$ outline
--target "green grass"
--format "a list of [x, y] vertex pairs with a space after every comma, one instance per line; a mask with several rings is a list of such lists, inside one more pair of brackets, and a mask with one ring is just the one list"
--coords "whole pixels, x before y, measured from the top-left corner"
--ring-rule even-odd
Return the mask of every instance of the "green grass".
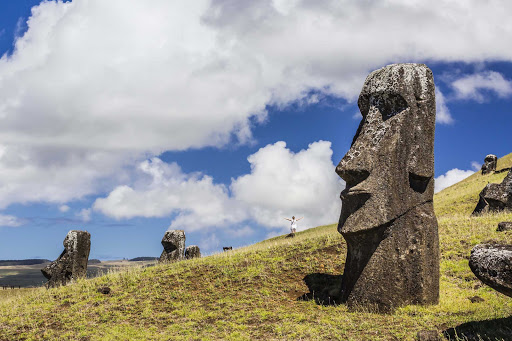
[[[33, 289], [20, 292], [13, 290], [7, 294], [0, 292], [0, 340], [252, 340], [257, 339], [280, 340], [284, 339], [303, 340], [413, 340], [418, 331], [426, 329], [446, 330], [452, 328], [459, 335], [473, 333], [484, 340], [505, 340], [512, 332], [512, 299], [496, 292], [478, 281], [468, 268], [468, 257], [472, 246], [487, 240], [512, 243], [512, 232], [495, 232], [498, 222], [512, 219], [512, 213], [491, 214], [474, 217], [469, 216], [476, 201], [470, 201], [491, 178], [499, 180], [503, 174], [486, 176], [475, 175], [437, 194], [435, 198], [435, 209], [438, 214], [441, 252], [441, 289], [440, 304], [433, 306], [409, 306], [398, 309], [393, 314], [378, 314], [371, 312], [349, 312], [345, 306], [319, 305], [314, 300], [306, 301], [296, 299], [309, 291], [302, 279], [307, 275], [315, 273], [342, 275], [346, 246], [335, 225], [327, 225], [297, 233], [295, 238], [276, 237], [244, 248], [203, 258], [145, 268], [130, 268], [88, 280], [81, 280], [69, 286], [51, 290]], [[113, 290], [108, 296], [95, 292], [99, 286], [108, 286]], [[481, 297], [483, 302], [471, 303], [470, 298]], [[504, 161], [512, 163], [510, 154]]]

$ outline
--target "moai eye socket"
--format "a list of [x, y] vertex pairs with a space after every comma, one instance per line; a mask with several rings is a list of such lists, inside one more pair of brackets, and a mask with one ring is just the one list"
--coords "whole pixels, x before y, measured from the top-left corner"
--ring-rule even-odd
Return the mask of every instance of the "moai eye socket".
[[383, 94], [375, 95], [371, 97], [370, 101], [370, 105], [377, 107], [382, 116], [382, 120], [385, 121], [394, 116], [402, 112], [408, 108], [408, 105], [406, 101], [402, 96], [398, 94], [393, 94], [385, 93]]

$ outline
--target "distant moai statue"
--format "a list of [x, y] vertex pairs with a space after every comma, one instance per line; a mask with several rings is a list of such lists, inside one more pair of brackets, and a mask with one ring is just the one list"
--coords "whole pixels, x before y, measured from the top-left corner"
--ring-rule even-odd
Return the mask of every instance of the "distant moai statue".
[[346, 240], [348, 249], [341, 289], [340, 301], [352, 308], [362, 307], [382, 311], [389, 311], [396, 307], [409, 304], [436, 304], [439, 299], [439, 253], [438, 226], [433, 207], [434, 181], [434, 171], [435, 87], [431, 70], [425, 64], [393, 64], [372, 72], [367, 78], [357, 102], [363, 117], [350, 148], [335, 170], [346, 182], [346, 188], [341, 192], [342, 207], [338, 230]]
[[164, 236], [161, 242], [164, 249], [160, 257], [160, 262], [168, 261], [176, 261], [184, 259], [185, 245], [185, 241], [186, 239], [184, 230], [170, 230], [165, 232]]
[[42, 274], [49, 280], [46, 284], [47, 288], [65, 285], [71, 281], [86, 276], [89, 253], [90, 253], [90, 235], [87, 231], [71, 230], [68, 233], [63, 242], [64, 250], [59, 257], [41, 270]]
[[472, 214], [472, 215], [476, 215], [489, 212], [497, 212], [505, 210], [512, 210], [512, 170], [510, 170], [507, 175], [500, 184], [494, 183], [490, 183], [479, 193], [479, 201]]
[[185, 259], [200, 258], [201, 256], [201, 254], [199, 246], [195, 245], [191, 245], [191, 246], [186, 247], [185, 252]]
[[498, 159], [496, 155], [490, 154], [486, 156], [484, 160], [484, 164], [482, 165], [481, 170], [482, 175], [489, 174], [487, 173], [495, 172], [497, 168], [497, 163]]

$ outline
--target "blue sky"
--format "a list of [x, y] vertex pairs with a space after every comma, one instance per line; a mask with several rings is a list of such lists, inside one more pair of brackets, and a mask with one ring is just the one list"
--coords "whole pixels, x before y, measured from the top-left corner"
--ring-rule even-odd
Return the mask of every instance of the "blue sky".
[[181, 228], [186, 230], [187, 245], [197, 244], [207, 253], [216, 252], [223, 246], [242, 246], [288, 231], [284, 217], [303, 216], [299, 229], [336, 222], [340, 208], [339, 193], [344, 186], [333, 170], [348, 149], [359, 122], [357, 96], [368, 72], [394, 62], [424, 62], [432, 69], [438, 91], [435, 154], [437, 189], [453, 184], [477, 169], [487, 154], [507, 155], [510, 151], [512, 88], [512, 48], [505, 43], [512, 38], [512, 28], [505, 25], [511, 4], [498, 1], [491, 6], [474, 0], [460, 5], [442, 1], [435, 7], [400, 0], [384, 5], [357, 2], [245, 1], [199, 1], [192, 3], [83, 0], [66, 2], [0, 1], [0, 217], [0, 259], [55, 258], [61, 253], [63, 239], [69, 229], [87, 229], [92, 235], [91, 258], [110, 259], [160, 255], [160, 241], [166, 228]]

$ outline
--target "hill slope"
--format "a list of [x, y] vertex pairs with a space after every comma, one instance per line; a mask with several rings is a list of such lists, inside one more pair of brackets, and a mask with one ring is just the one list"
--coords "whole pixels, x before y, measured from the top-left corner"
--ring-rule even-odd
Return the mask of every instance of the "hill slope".
[[[271, 339], [412, 340], [420, 329], [448, 330], [452, 333], [480, 334], [482, 338], [505, 339], [512, 333], [512, 300], [481, 284], [472, 274], [467, 264], [470, 250], [476, 244], [486, 240], [497, 240], [512, 244], [512, 232], [495, 232], [498, 222], [512, 219], [512, 213], [503, 213], [477, 217], [469, 217], [479, 192], [488, 181], [501, 181], [502, 174], [484, 176], [477, 174], [437, 194], [435, 198], [435, 209], [439, 216], [441, 255], [441, 297], [439, 305], [426, 307], [414, 306], [402, 307], [392, 314], [384, 315], [367, 312], [351, 313], [343, 306], [316, 304], [322, 297], [322, 288], [337, 284], [343, 271], [346, 247], [334, 224], [299, 232], [295, 238], [278, 237], [241, 249], [200, 259], [112, 273], [92, 280], [83, 280], [67, 287], [49, 290], [38, 289], [5, 297], [0, 304], [0, 340], [33, 339], [108, 340]], [[101, 286], [109, 286], [113, 291], [108, 295], [99, 294], [96, 289]], [[500, 160], [499, 167], [512, 164], [512, 154]], [[476, 295], [484, 301], [472, 303]], [[311, 287], [305, 285], [305, 277]]]

